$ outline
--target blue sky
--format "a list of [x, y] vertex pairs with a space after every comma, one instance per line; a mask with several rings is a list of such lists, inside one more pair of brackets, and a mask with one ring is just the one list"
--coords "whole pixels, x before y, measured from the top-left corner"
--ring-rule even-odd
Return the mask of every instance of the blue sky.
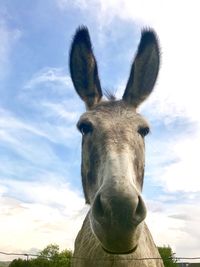
[[[75, 127], [80, 114], [84, 111], [84, 106], [74, 91], [69, 75], [68, 62], [68, 53], [73, 35], [78, 25], [88, 25], [98, 64], [102, 87], [113, 91], [120, 98], [123, 93], [140, 36], [141, 28], [149, 26], [155, 28], [159, 36], [162, 50], [162, 67], [154, 93], [140, 108], [141, 113], [151, 122], [151, 133], [146, 140], [146, 173], [143, 193], [149, 210], [147, 220], [157, 245], [170, 244], [178, 256], [196, 256], [199, 250], [200, 196], [200, 181], [198, 171], [198, 155], [200, 144], [200, 128], [198, 92], [199, 83], [198, 74], [199, 45], [200, 41], [197, 26], [199, 22], [198, 9], [198, 1], [171, 1], [128, 1], [123, 0], [109, 1], [100, 0], [88, 1], [80, 0], [26, 1], [0, 1], [0, 163], [0, 251], [33, 252], [43, 248], [50, 243], [58, 243], [61, 248], [73, 248], [74, 239], [88, 208], [84, 204], [80, 175], [80, 160], [81, 138]], [[0, 260], [4, 258], [0, 254]]]

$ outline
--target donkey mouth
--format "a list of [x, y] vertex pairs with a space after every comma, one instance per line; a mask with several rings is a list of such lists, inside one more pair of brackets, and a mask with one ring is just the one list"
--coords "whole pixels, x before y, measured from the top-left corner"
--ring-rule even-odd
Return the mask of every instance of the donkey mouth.
[[107, 249], [106, 250], [103, 246], [102, 248], [106, 253], [111, 254], [116, 254], [114, 255], [118, 254], [116, 255], [123, 254], [130, 254], [136, 251], [137, 247], [137, 244], [133, 249], [126, 251], [111, 251]]

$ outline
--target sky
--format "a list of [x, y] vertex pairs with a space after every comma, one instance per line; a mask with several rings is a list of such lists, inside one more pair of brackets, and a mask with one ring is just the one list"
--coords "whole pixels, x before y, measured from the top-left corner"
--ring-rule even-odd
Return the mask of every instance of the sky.
[[[174, 1], [154, 0], [37, 0], [33, 1], [17, 0], [0, 0], [0, 7], [0, 216], [0, 251], [10, 252], [35, 253], [51, 243], [56, 243], [63, 249], [73, 249], [74, 240], [89, 208], [85, 205], [81, 185], [80, 168], [81, 136], [76, 129], [76, 122], [85, 109], [84, 105], [75, 92], [69, 75], [68, 56], [72, 38], [77, 27], [85, 24], [89, 29], [99, 70], [102, 88], [112, 90], [120, 100], [123, 94], [129, 74], [131, 64], [137, 49], [142, 29], [150, 27], [156, 31], [160, 40], [162, 61], [159, 77], [153, 93], [139, 110], [151, 124], [151, 133], [146, 139], [146, 164], [143, 194], [148, 209], [147, 222], [157, 245], [170, 245], [177, 256], [188, 257], [200, 256], [200, 230], [200, 180], [198, 155], [200, 148], [200, 113], [199, 96], [200, 82], [199, 78], [200, 44], [199, 27], [200, 23], [199, 10], [199, 0], [178, 0]], [[7, 256], [0, 255], [0, 260], [9, 260]]]

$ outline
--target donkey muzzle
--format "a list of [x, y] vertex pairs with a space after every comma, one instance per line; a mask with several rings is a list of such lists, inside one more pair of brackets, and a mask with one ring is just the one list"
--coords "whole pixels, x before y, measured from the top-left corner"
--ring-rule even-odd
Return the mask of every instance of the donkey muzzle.
[[93, 203], [90, 215], [90, 220], [92, 229], [94, 233], [100, 242], [105, 251], [112, 253], [122, 254], [127, 253], [131, 253], [137, 246], [138, 241], [142, 227], [142, 222], [146, 216], [146, 208], [143, 200], [141, 196], [134, 187], [129, 187], [123, 190], [123, 188], [117, 190], [113, 187], [104, 185], [98, 192]]

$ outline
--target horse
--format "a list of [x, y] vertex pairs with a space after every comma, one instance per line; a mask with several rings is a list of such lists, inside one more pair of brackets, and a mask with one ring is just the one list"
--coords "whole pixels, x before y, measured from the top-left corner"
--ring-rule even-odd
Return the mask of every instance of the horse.
[[162, 260], [145, 221], [147, 210], [141, 194], [143, 185], [145, 158], [145, 144], [144, 140], [150, 129], [147, 121], [136, 111], [140, 104], [149, 96], [153, 89], [158, 75], [160, 63], [160, 49], [157, 35], [153, 29], [142, 29], [141, 37], [135, 58], [131, 67], [130, 75], [122, 99], [118, 100], [111, 94], [104, 100], [98, 73], [97, 62], [93, 52], [90, 36], [87, 27], [82, 26], [77, 29], [73, 38], [69, 55], [69, 65], [72, 82], [77, 93], [86, 105], [86, 112], [80, 116], [77, 127], [82, 135], [82, 158], [81, 167], [82, 185], [86, 203], [91, 206], [75, 241], [75, 248], [72, 263], [72, 267], [108, 267], [112, 266], [141, 267], [164, 267]]

